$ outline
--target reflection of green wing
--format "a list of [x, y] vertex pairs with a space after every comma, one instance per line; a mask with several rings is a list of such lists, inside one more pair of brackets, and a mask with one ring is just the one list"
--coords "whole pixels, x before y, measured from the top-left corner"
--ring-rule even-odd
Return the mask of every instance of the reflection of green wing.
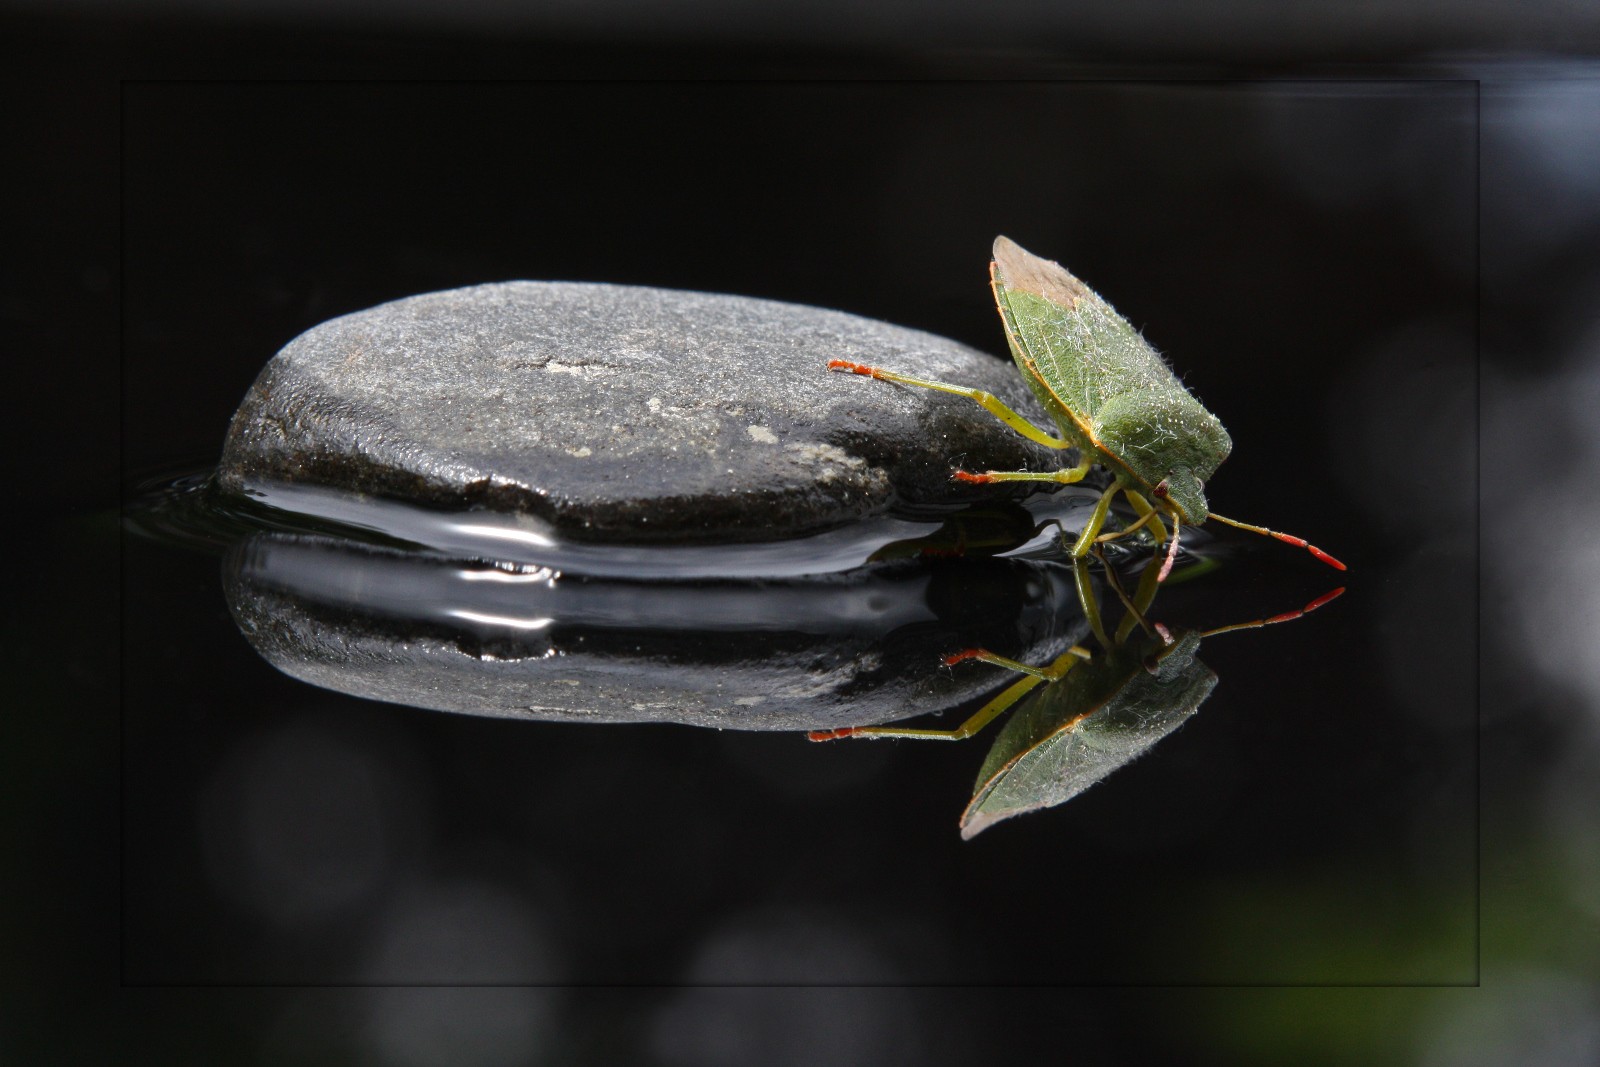
[[1153, 674], [1146, 670], [1142, 657], [1149, 648], [1134, 640], [1113, 654], [1076, 667], [1059, 681], [1040, 689], [1016, 712], [998, 736], [979, 774], [975, 795], [961, 819], [962, 838], [968, 839], [995, 823], [1011, 816], [1062, 804], [1142, 754], [1193, 714], [1215, 686], [1217, 678], [1195, 655], [1201, 638], [1188, 632], [1165, 650]]

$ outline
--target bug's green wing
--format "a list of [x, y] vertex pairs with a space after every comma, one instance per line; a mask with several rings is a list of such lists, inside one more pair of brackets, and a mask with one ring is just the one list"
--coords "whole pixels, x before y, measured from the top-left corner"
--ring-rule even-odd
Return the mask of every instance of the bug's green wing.
[[993, 287], [1014, 357], [1041, 402], [1060, 420], [1063, 408], [1094, 448], [1112, 457], [1149, 488], [1166, 478], [1170, 498], [1189, 523], [1203, 523], [1208, 513], [1203, 486], [1232, 449], [1226, 430], [1185, 388], [1154, 349], [1106, 301], [1060, 265], [1033, 255], [1003, 236], [994, 241]]
[[1142, 662], [1143, 643], [1132, 642], [1111, 655], [1074, 668], [1062, 679], [1036, 691], [999, 733], [978, 777], [975, 795], [961, 818], [961, 837], [969, 839], [1000, 820], [1064, 803], [1147, 751], [1194, 713], [1216, 685], [1216, 676], [1195, 657], [1201, 638], [1191, 631], [1164, 651], [1152, 674]]

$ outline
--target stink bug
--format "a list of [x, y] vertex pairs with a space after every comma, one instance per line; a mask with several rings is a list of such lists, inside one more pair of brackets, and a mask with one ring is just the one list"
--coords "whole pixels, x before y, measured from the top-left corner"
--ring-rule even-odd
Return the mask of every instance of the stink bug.
[[828, 368], [969, 397], [1023, 436], [1051, 449], [1077, 448], [1079, 464], [1054, 471], [955, 471], [952, 477], [964, 482], [1078, 482], [1097, 462], [1113, 476], [1072, 547], [1072, 558], [1082, 560], [1100, 536], [1113, 500], [1120, 492], [1140, 517], [1126, 531], [1147, 524], [1158, 543], [1168, 545], [1158, 580], [1164, 581], [1176, 558], [1181, 525], [1199, 525], [1211, 519], [1303, 547], [1325, 563], [1344, 571], [1344, 564], [1303, 539], [1219, 516], [1209, 510], [1203, 486], [1231, 451], [1231, 441], [1221, 422], [1194, 398], [1141, 335], [1103, 299], [1057, 263], [1036, 257], [1002, 235], [995, 240], [990, 271], [992, 288], [1014, 359], [1028, 385], [1058, 429], [1057, 437], [1039, 429], [990, 393], [962, 386], [915, 378], [848, 361], [831, 361]]

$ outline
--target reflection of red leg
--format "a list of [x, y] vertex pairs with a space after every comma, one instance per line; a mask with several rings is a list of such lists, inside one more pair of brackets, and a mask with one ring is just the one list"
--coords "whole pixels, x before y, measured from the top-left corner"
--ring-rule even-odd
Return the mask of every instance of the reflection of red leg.
[[1339, 587], [1311, 601], [1301, 609], [1281, 614], [1265, 620], [1266, 624], [1270, 624], [1289, 621], [1311, 612], [1336, 598], [1345, 591], [1345, 587]]
[[1257, 628], [1293, 620], [1316, 610], [1344, 593], [1346, 587], [1338, 587], [1307, 603], [1303, 608], [1262, 619], [1220, 627], [1202, 632], [1201, 637], [1207, 637], [1240, 629]]

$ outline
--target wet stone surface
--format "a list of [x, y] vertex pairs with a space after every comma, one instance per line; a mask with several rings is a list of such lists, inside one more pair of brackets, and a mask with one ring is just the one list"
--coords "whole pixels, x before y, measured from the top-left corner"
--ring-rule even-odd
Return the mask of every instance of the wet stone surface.
[[825, 370], [829, 359], [844, 359], [988, 389], [1044, 427], [1048, 425], [1010, 362], [942, 338], [840, 312], [736, 296], [597, 284], [508, 282], [415, 296], [326, 322], [290, 342], [263, 370], [232, 421], [218, 477], [229, 490], [272, 481], [320, 485], [436, 506], [530, 513], [573, 541], [614, 542], [767, 540], [820, 530], [901, 506], [919, 508], [992, 497], [997, 490], [953, 483], [951, 469], [1051, 469], [1071, 457], [1025, 441], [968, 399]]

